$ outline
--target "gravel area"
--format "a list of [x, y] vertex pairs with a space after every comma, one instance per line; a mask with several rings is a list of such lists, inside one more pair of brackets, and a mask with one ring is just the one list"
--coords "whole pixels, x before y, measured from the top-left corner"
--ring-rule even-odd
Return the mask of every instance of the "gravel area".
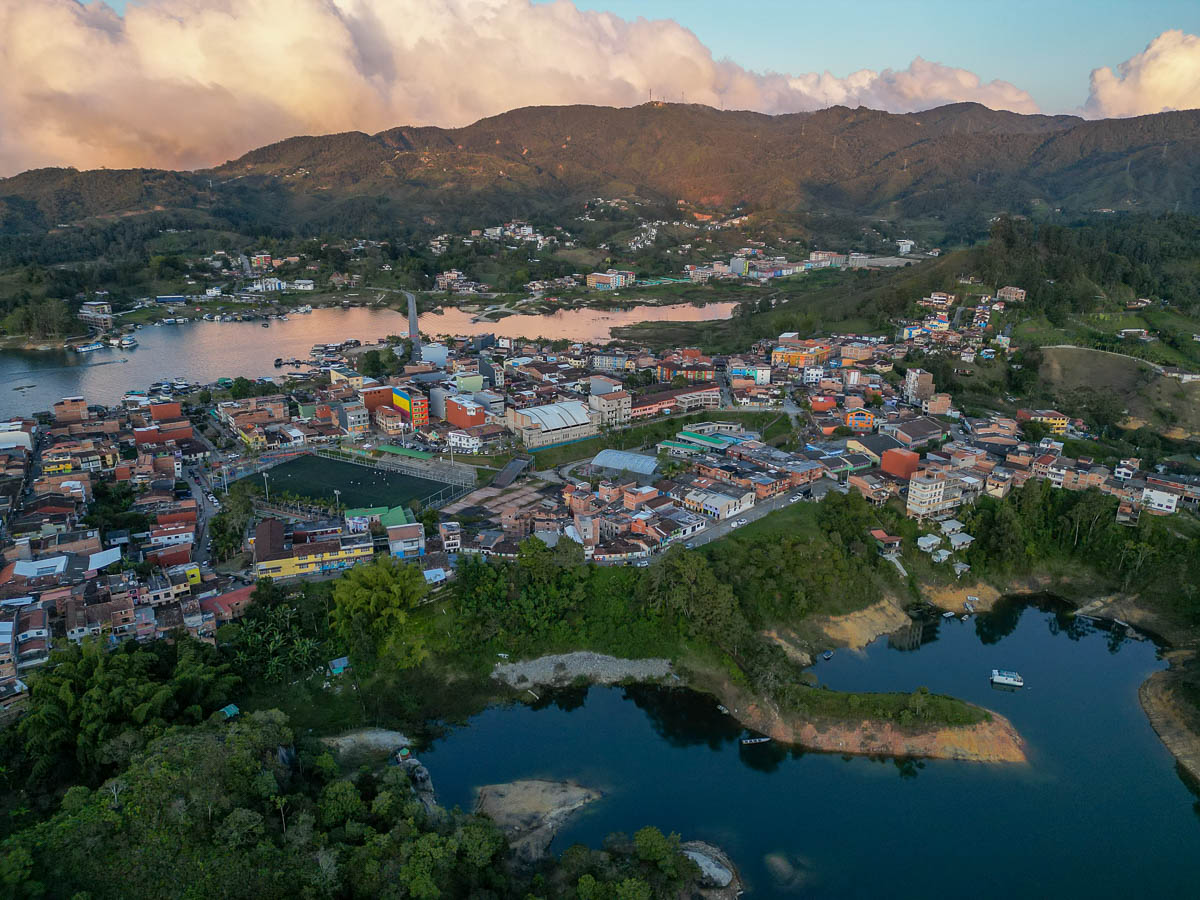
[[585, 651], [545, 656], [532, 660], [509, 663], [497, 663], [491, 676], [513, 687], [529, 687], [533, 685], [567, 685], [581, 676], [595, 683], [610, 684], [627, 680], [647, 681], [665, 678], [673, 674], [669, 660], [659, 658], [630, 660]]

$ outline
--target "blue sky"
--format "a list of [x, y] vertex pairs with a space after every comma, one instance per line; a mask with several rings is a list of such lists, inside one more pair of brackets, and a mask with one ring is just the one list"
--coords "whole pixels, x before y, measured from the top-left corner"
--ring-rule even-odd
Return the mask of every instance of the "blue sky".
[[[1172, 28], [1200, 34], [1200, 0], [1004, 0], [988, 3], [959, 0], [856, 0], [852, 4], [803, 0], [750, 0], [737, 4], [712, 0], [575, 0], [580, 8], [609, 11], [626, 18], [671, 18], [694, 31], [718, 58], [727, 57], [751, 70], [799, 73], [827, 70], [840, 77], [858, 69], [905, 68], [915, 56], [976, 72], [983, 80], [1004, 79], [1030, 92], [1045, 112], [1073, 111], [1086, 99], [1089, 73], [1098, 66], [1114, 66], [1144, 49], [1159, 33]], [[123, 10], [127, 0], [106, 0], [114, 9]]]

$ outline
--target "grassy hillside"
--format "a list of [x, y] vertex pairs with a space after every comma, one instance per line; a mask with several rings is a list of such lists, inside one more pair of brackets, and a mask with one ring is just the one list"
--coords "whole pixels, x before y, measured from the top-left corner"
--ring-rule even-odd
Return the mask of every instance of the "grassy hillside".
[[1151, 365], [1110, 353], [1088, 349], [1044, 348], [1039, 375], [1048, 391], [1055, 396], [1082, 389], [1108, 392], [1121, 399], [1126, 415], [1122, 425], [1129, 428], [1149, 426], [1173, 439], [1195, 440], [1200, 437], [1200, 382], [1185, 384], [1178, 379], [1158, 374]]

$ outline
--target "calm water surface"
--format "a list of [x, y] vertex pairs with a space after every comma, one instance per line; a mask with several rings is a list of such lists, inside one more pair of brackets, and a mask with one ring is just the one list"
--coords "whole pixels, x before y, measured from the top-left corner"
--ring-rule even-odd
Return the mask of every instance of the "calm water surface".
[[[85, 395], [93, 403], [114, 404], [130, 389], [143, 389], [155, 381], [179, 377], [191, 382], [209, 383], [221, 377], [258, 377], [279, 374], [272, 361], [277, 357], [306, 359], [313, 344], [340, 342], [354, 337], [367, 344], [392, 334], [407, 334], [407, 317], [391, 310], [325, 308], [271, 322], [267, 329], [258, 322], [193, 322], [185, 325], [147, 326], [135, 333], [140, 345], [132, 350], [108, 348], [87, 354], [61, 351], [0, 351], [0, 418], [47, 409], [62, 396]], [[736, 303], [720, 303], [703, 306], [643, 306], [620, 311], [562, 310], [550, 316], [510, 316], [493, 323], [471, 323], [472, 314], [456, 309], [422, 315], [420, 328], [426, 335], [492, 333], [503, 336], [525, 336], [597, 341], [607, 340], [612, 327], [641, 321], [662, 320], [678, 321], [729, 318]]]
[[476, 313], [457, 308], [446, 308], [421, 315], [419, 325], [422, 332], [431, 335], [464, 335], [490, 333], [506, 337], [561, 339], [602, 343], [611, 339], [612, 328], [650, 321], [685, 322], [729, 319], [737, 305], [733, 302], [719, 302], [701, 305], [677, 304], [662, 306], [637, 306], [626, 309], [600, 310], [583, 308], [557, 311], [544, 315], [509, 315], [490, 322], [473, 322]]
[[[1137, 702], [1137, 686], [1163, 664], [1150, 642], [1123, 641], [1081, 624], [1071, 625], [1052, 609], [1012, 605], [988, 617], [942, 622], [897, 640], [880, 639], [860, 655], [844, 651], [815, 668], [822, 682], [837, 689], [906, 690], [923, 685], [987, 705], [1009, 717], [1029, 742], [1030, 764], [1017, 766], [938, 761], [902, 763], [738, 745], [740, 730], [707, 699], [688, 692], [649, 688], [594, 688], [543, 698], [542, 708], [492, 707], [434, 744], [424, 755], [443, 803], [470, 809], [477, 786], [522, 778], [572, 779], [605, 792], [604, 798], [575, 817], [556, 839], [555, 852], [579, 841], [596, 847], [610, 831], [631, 832], [646, 824], [721, 844], [737, 862], [754, 896], [859, 897], [1194, 897], [1200, 873], [1200, 823], [1193, 795], [1176, 774], [1173, 759], [1155, 736]], [[986, 679], [996, 665], [1021, 670], [1029, 687], [1017, 694], [994, 691]]]

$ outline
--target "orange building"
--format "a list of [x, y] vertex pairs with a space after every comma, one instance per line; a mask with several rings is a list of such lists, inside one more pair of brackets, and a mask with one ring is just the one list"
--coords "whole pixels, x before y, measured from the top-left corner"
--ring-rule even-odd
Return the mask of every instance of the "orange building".
[[910, 480], [915, 473], [919, 463], [919, 455], [913, 451], [897, 448], [892, 448], [884, 451], [880, 459], [880, 467], [884, 472], [905, 480]]

